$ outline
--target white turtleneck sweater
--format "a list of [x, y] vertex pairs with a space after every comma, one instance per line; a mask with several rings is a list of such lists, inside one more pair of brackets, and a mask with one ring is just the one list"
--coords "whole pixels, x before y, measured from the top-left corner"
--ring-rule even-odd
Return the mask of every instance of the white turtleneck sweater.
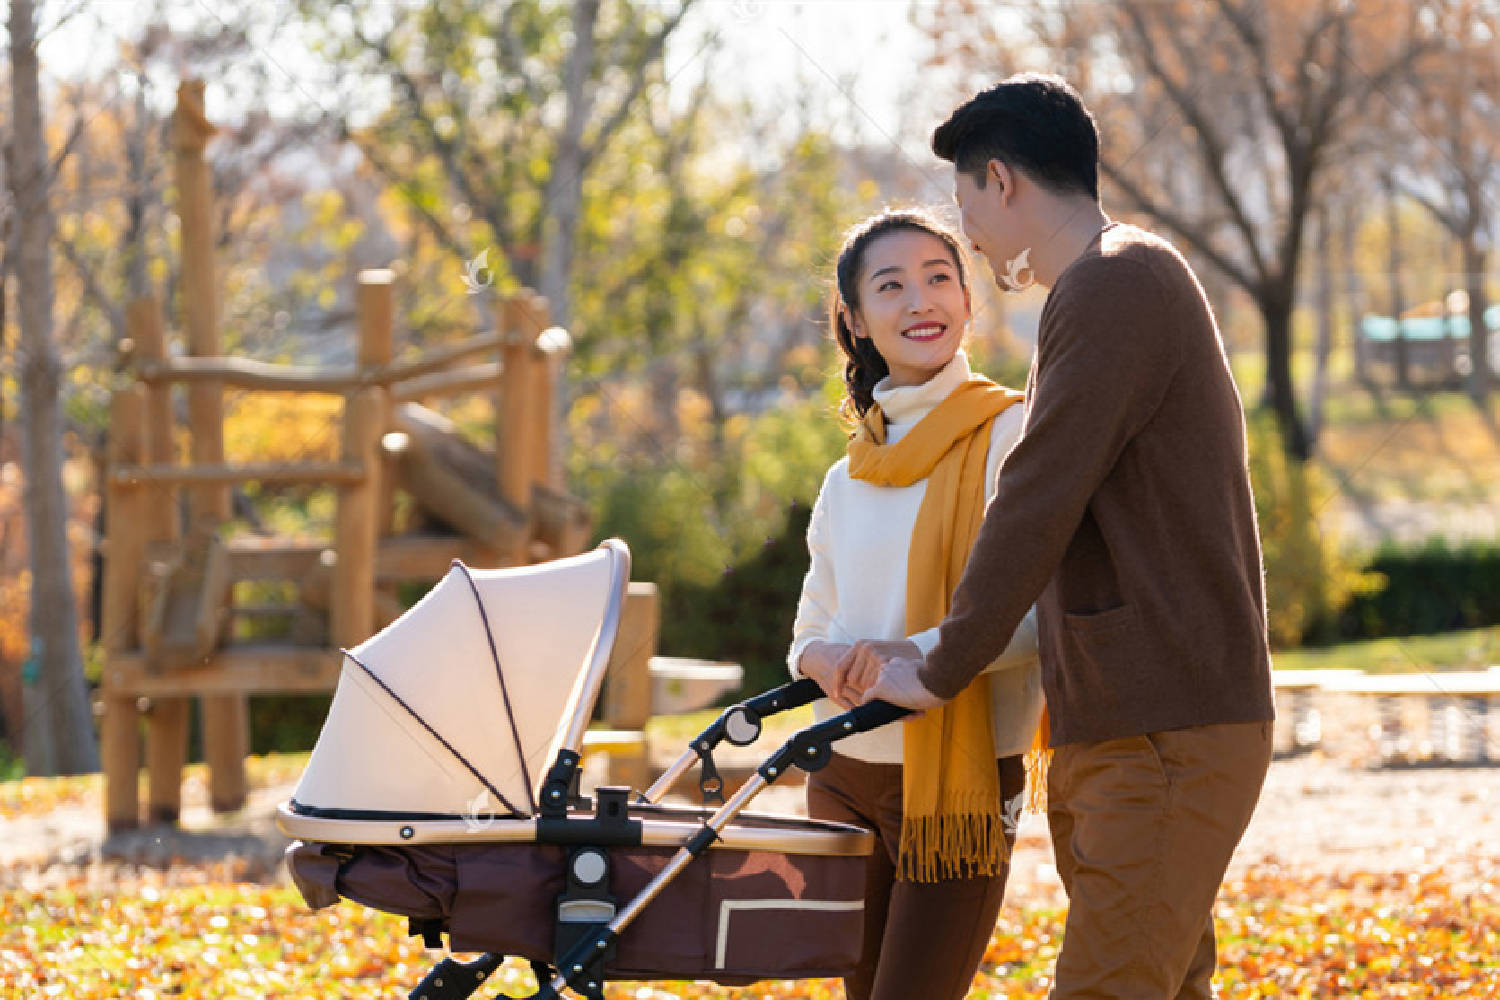
[[[924, 479], [907, 487], [880, 487], [849, 476], [847, 455], [830, 467], [814, 507], [807, 535], [811, 561], [799, 602], [788, 663], [794, 677], [801, 677], [798, 665], [803, 652], [814, 641], [851, 643], [859, 639], [884, 640], [910, 639], [926, 654], [937, 644], [938, 627], [907, 636], [905, 599], [910, 538], [928, 482]], [[1043, 702], [1037, 653], [1035, 610], [1028, 611], [1006, 650], [987, 668], [993, 705], [992, 724], [997, 758], [1026, 752], [1032, 745]], [[960, 350], [949, 364], [921, 386], [892, 386], [887, 377], [872, 392], [887, 419], [887, 442], [895, 443], [971, 374], [965, 353]], [[902, 763], [902, 726], [893, 725], [838, 741], [834, 750], [869, 763]], [[987, 502], [993, 498], [999, 464], [1020, 435], [1024, 407], [1012, 404], [994, 420], [986, 466]], [[841, 711], [829, 699], [816, 701], [815, 712], [820, 721]]]

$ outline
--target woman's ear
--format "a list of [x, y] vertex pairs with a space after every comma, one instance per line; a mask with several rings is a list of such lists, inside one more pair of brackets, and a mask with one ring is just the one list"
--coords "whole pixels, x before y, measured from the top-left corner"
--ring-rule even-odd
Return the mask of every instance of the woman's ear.
[[855, 338], [862, 339], [867, 337], [857, 312], [847, 306], [842, 306], [843, 316], [844, 322]]

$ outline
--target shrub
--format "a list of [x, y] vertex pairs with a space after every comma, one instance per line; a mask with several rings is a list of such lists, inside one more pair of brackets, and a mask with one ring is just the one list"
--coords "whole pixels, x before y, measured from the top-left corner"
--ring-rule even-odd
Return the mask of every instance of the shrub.
[[1415, 548], [1388, 546], [1378, 550], [1368, 563], [1368, 570], [1387, 581], [1381, 590], [1358, 595], [1327, 622], [1326, 630], [1339, 640], [1369, 639], [1477, 628], [1500, 624], [1500, 544], [1488, 540], [1452, 546], [1441, 538]]
[[1251, 471], [1266, 574], [1268, 628], [1273, 648], [1289, 648], [1312, 638], [1326, 638], [1329, 624], [1353, 596], [1374, 593], [1382, 582], [1378, 574], [1362, 570], [1355, 557], [1341, 550], [1334, 535], [1318, 518], [1333, 492], [1315, 466], [1291, 459], [1284, 453], [1270, 413], [1253, 413], [1248, 420]]

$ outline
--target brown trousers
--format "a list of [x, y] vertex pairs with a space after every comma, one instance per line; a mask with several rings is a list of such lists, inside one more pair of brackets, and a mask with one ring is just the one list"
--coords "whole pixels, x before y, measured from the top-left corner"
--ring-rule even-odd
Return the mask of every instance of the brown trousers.
[[1215, 995], [1212, 984], [1217, 955], [1211, 909], [1232, 855], [1257, 803], [1272, 754], [1271, 722], [1201, 726], [1093, 743], [1067, 744], [1056, 749], [1049, 776], [1049, 822], [1059, 873], [1071, 900], [1057, 965], [1052, 1000], [1207, 1000]]
[[[808, 810], [811, 817], [862, 825], [875, 831], [877, 843], [867, 868], [864, 938], [859, 965], [845, 983], [847, 1000], [961, 1000], [968, 992], [993, 931], [1003, 896], [1008, 866], [997, 876], [948, 879], [927, 884], [895, 878], [902, 818], [902, 765], [866, 763], [834, 752], [829, 764], [808, 778]], [[1020, 755], [997, 760], [1002, 798], [1007, 803], [1024, 792], [1025, 772]], [[1006, 836], [1013, 847], [1013, 831]]]

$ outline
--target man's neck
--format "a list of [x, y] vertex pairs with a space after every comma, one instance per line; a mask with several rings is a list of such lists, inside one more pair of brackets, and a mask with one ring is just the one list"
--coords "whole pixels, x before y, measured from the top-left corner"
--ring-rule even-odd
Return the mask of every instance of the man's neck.
[[1038, 229], [1048, 235], [1035, 246], [1031, 260], [1037, 283], [1050, 289], [1071, 263], [1083, 254], [1110, 220], [1094, 200], [1080, 197], [1053, 200], [1039, 221]]

